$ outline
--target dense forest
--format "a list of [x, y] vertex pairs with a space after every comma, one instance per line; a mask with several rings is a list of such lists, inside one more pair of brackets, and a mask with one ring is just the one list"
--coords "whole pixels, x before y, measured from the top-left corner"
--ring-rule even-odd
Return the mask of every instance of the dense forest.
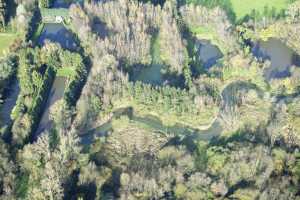
[[300, 0], [294, 0], [75, 0], [0, 0], [0, 199], [7, 200], [19, 199], [38, 200], [108, 200], [112, 199], [133, 200], [160, 200], [164, 199], [193, 200], [223, 199], [252, 200], [300, 200]]

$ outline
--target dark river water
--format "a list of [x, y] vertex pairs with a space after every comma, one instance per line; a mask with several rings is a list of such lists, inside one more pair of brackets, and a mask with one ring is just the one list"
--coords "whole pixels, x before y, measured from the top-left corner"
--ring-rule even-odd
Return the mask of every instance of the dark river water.
[[42, 132], [51, 128], [52, 122], [49, 118], [50, 109], [52, 105], [63, 97], [67, 81], [67, 78], [63, 77], [59, 77], [57, 76], [54, 81], [52, 86], [51, 90], [47, 99], [46, 105], [44, 109], [42, 117], [39, 124], [38, 128], [36, 132], [36, 135], [38, 135]]
[[20, 90], [19, 85], [17, 80], [15, 80], [10, 87], [10, 90], [7, 99], [5, 99], [4, 103], [1, 108], [0, 112], [0, 116], [1, 120], [4, 124], [10, 124], [8, 123], [12, 120], [11, 119], [10, 115], [16, 103], [18, 96]]
[[83, 3], [84, 0], [58, 0], [54, 1], [54, 2], [52, 7], [55, 8], [69, 8], [69, 6], [73, 3]]

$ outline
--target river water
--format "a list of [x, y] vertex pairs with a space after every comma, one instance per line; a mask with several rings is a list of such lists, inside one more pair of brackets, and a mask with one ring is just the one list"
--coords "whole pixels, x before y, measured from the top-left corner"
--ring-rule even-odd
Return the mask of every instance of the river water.
[[[208, 129], [204, 130], [199, 130], [193, 129], [189, 127], [185, 127], [178, 124], [171, 126], [166, 126], [162, 123], [160, 119], [154, 116], [150, 115], [141, 117], [134, 114], [133, 110], [130, 106], [130, 108], [122, 108], [115, 112], [114, 116], [111, 118], [118, 118], [123, 115], [128, 117], [133, 123], [143, 124], [150, 128], [154, 131], [158, 131], [165, 134], [171, 133], [176, 135], [176, 137], [180, 137], [182, 142], [187, 143], [194, 140], [199, 140], [208, 141], [215, 137], [218, 137], [222, 133], [223, 129], [217, 118]], [[81, 144], [86, 145], [93, 143], [95, 139], [107, 136], [113, 129], [112, 125], [111, 120], [101, 125], [88, 131], [84, 134], [81, 135]]]
[[55, 8], [69, 8], [69, 6], [73, 3], [78, 3], [82, 4], [84, 0], [58, 0], [54, 1], [54, 2], [52, 7]]
[[10, 92], [9, 90], [8, 98], [5, 99], [4, 103], [1, 107], [0, 114], [1, 122], [3, 122], [5, 124], [9, 124], [11, 120], [11, 119], [10, 115], [16, 103], [18, 96], [20, 90], [18, 81], [16, 80], [15, 80], [10, 87]]
[[54, 81], [48, 97], [47, 100], [45, 108], [37, 130], [36, 132], [36, 136], [40, 134], [42, 132], [51, 128], [52, 124], [52, 122], [49, 117], [51, 107], [55, 102], [59, 100], [63, 97], [65, 88], [66, 86], [67, 78], [63, 77], [56, 77]]
[[[166, 134], [170, 133], [175, 135], [177, 139], [176, 143], [190, 145], [194, 144], [194, 141], [210, 141], [211, 139], [219, 137], [222, 133], [224, 129], [219, 116], [216, 117], [208, 128], [203, 130], [195, 129], [191, 127], [187, 127], [179, 124], [172, 126], [167, 126], [163, 124], [161, 120], [157, 117], [150, 115], [144, 116], [142, 117], [135, 114], [133, 107], [128, 107], [124, 108], [121, 108], [115, 111], [113, 115], [112, 119], [116, 119], [122, 116], [126, 116], [133, 122], [143, 124], [149, 127], [154, 131], [158, 131]], [[252, 90], [257, 91], [258, 98], [263, 98], [264, 94], [256, 85], [248, 82], [238, 81], [240, 82], [235, 82], [229, 85], [223, 90], [221, 94], [222, 98], [222, 104], [220, 107], [220, 112], [227, 107], [231, 107], [237, 104], [236, 94], [240, 92], [246, 93]], [[109, 133], [113, 131], [111, 120], [99, 126], [88, 131], [81, 136], [81, 144], [88, 145], [94, 142], [96, 138], [106, 137]]]

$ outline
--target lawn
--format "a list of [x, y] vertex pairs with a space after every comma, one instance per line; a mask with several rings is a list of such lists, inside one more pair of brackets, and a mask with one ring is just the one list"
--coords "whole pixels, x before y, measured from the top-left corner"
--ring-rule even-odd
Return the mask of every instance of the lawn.
[[260, 13], [262, 14], [264, 12], [265, 6], [268, 6], [269, 9], [275, 8], [277, 12], [281, 10], [286, 8], [289, 2], [289, 0], [231, 0], [233, 11], [234, 11], [236, 15], [236, 19], [239, 20], [241, 19], [248, 14], [250, 14], [253, 9], [254, 9]]
[[0, 57], [4, 56], [6, 54], [4, 53], [9, 51], [8, 49], [9, 47], [17, 37], [17, 34], [11, 33], [0, 33]]
[[180, 115], [175, 112], [176, 111], [170, 110], [167, 112], [157, 109], [154, 107], [141, 104], [131, 99], [126, 99], [128, 98], [124, 97], [120, 100], [113, 101], [114, 111], [121, 108], [130, 107], [134, 108], [135, 114], [140, 117], [146, 117], [151, 116], [156, 118], [160, 120], [163, 126], [180, 126], [203, 130], [210, 126], [216, 117], [219, 110], [217, 106], [207, 106], [200, 114], [196, 115], [184, 113]]
[[220, 36], [218, 36], [217, 32], [214, 27], [208, 27], [203, 26], [199, 27], [192, 27], [190, 28], [192, 33], [199, 39], [205, 40], [209, 40], [212, 44], [217, 46], [223, 54], [227, 54], [231, 50], [228, 45], [227, 41], [222, 40]]
[[66, 77], [70, 78], [75, 76], [76, 74], [75, 70], [73, 68], [67, 67], [62, 67], [64, 68], [59, 68], [57, 71], [57, 76]]

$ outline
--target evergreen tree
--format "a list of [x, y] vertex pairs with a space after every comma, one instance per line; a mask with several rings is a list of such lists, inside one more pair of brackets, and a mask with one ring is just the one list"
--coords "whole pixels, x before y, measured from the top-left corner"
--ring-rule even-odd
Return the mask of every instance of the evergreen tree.
[[0, 24], [1, 22], [2, 26], [5, 26], [6, 10], [6, 4], [4, 0], [0, 0]]

